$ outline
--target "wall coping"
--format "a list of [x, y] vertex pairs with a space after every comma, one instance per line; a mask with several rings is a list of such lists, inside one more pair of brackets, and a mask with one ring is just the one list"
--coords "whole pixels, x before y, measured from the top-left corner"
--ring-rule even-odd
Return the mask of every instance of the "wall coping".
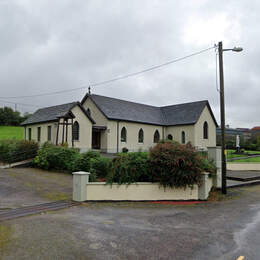
[[90, 173], [89, 172], [79, 171], [78, 172], [74, 172], [71, 174], [76, 175], [90, 175]]
[[[89, 175], [92, 173], [81, 171], [77, 172], [74, 172], [71, 174], [76, 175]], [[134, 182], [137, 184], [147, 184], [156, 183], [160, 184], [157, 182]], [[206, 172], [202, 172], [202, 175], [210, 175], [210, 173]], [[107, 182], [91, 182], [94, 183], [103, 183], [103, 184]], [[129, 184], [133, 184], [135, 183], [131, 183]]]
[[[137, 182], [128, 184], [126, 183], [121, 184], [115, 183], [110, 184], [105, 182], [88, 182], [87, 185], [103, 185], [112, 186], [110, 185], [115, 186], [124, 186], [122, 185], [127, 186], [134, 185], [138, 186], [139, 185], [157, 185], [163, 188], [164, 188], [160, 183], [156, 182]], [[171, 189], [182, 189], [191, 188], [189, 187], [184, 187], [174, 188], [174, 187]], [[198, 184], [194, 184], [194, 186], [198, 186]], [[166, 187], [165, 188], [172, 188], [168, 186]]]

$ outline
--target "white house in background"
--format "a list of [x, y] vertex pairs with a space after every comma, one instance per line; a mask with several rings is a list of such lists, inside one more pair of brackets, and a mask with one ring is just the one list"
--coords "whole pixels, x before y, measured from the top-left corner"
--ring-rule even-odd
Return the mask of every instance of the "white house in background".
[[208, 101], [200, 101], [182, 104], [159, 107], [153, 106], [92, 94], [86, 94], [81, 102], [76, 102], [39, 109], [22, 124], [25, 130], [25, 139], [38, 141], [41, 144], [47, 141], [56, 144], [68, 143], [69, 146], [77, 147], [84, 151], [91, 149], [95, 149], [110, 153], [120, 152], [125, 146], [130, 151], [147, 150], [155, 145], [161, 139], [166, 139], [175, 140], [183, 144], [190, 142], [194, 147], [205, 149], [208, 147], [216, 146], [216, 131], [217, 123], [211, 109]]

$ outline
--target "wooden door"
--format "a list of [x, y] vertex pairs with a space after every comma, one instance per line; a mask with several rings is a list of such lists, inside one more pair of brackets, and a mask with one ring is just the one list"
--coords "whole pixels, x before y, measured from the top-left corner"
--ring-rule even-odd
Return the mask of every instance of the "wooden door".
[[92, 148], [94, 149], [98, 149], [102, 148], [100, 147], [101, 139], [100, 141], [101, 137], [101, 132], [95, 131], [93, 131], [92, 134]]

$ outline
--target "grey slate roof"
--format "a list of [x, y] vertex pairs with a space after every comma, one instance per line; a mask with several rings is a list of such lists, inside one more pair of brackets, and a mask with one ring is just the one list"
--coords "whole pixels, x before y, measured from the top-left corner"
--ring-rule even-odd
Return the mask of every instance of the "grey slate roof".
[[60, 117], [65, 116], [74, 106], [78, 105], [81, 109], [92, 122], [95, 123], [95, 122], [90, 116], [79, 102], [74, 102], [70, 103], [54, 106], [39, 109], [32, 115], [20, 125], [27, 125], [31, 124], [47, 122], [56, 120]]
[[183, 125], [195, 124], [199, 118], [206, 105], [208, 107], [213, 119], [217, 125], [216, 121], [209, 104], [207, 100], [181, 104], [161, 107], [157, 107], [123, 100], [92, 94], [91, 95], [87, 94], [83, 99], [81, 103], [75, 102], [39, 109], [35, 113], [22, 123], [22, 125], [26, 125], [51, 121], [54, 121], [65, 115], [77, 104], [94, 125], [95, 122], [88, 113], [83, 106], [83, 104], [87, 98], [90, 98], [108, 119], [117, 120], [136, 122], [149, 124], [166, 126]]
[[77, 104], [77, 102], [74, 102], [70, 103], [54, 106], [43, 108], [39, 109], [26, 120], [21, 124], [24, 125], [38, 123], [44, 122], [57, 120], [57, 118], [64, 115], [72, 108]]
[[153, 124], [162, 125], [164, 122], [160, 108], [148, 105], [141, 104], [127, 101], [108, 97], [96, 95], [91, 94], [91, 98], [93, 101], [105, 115], [107, 118], [112, 119], [123, 120]]
[[86, 94], [81, 103], [82, 105], [89, 96], [92, 100], [108, 119], [128, 121], [167, 126], [174, 125], [182, 125], [195, 124], [199, 118], [205, 106], [209, 106], [208, 107], [213, 118], [217, 126], [216, 121], [209, 105], [208, 101], [201, 101], [189, 103], [174, 105], [170, 106], [158, 107], [122, 100], [98, 95], [90, 94], [92, 95]]
[[199, 118], [203, 110], [208, 103], [208, 101], [196, 101], [198, 102], [187, 103], [169, 106], [161, 107], [161, 110], [164, 115], [165, 119], [165, 125], [180, 125], [195, 124]]

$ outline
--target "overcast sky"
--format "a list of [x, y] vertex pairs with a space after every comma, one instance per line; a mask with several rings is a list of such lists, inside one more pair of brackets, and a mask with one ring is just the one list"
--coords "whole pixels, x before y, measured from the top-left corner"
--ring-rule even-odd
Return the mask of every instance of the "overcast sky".
[[[219, 41], [223, 41], [224, 48], [243, 47], [244, 51], [239, 53], [231, 52], [224, 52], [224, 68], [226, 103], [226, 123], [234, 127], [252, 127], [260, 124], [260, 72], [260, 37], [259, 33], [260, 19], [260, 2], [256, 0], [245, 1], [241, 0], [217, 1], [196, 0], [190, 1], [120, 0], [49, 0], [0, 0], [0, 87], [0, 100], [28, 104], [43, 107], [81, 100], [88, 89], [58, 95], [28, 98], [10, 99], [4, 97], [27, 95], [77, 88], [143, 69], [181, 57], [212, 46]], [[216, 89], [216, 57], [214, 49], [202, 54], [138, 76], [92, 88], [92, 93], [153, 105], [160, 106], [207, 99], [210, 103], [217, 120], [219, 123], [219, 94]], [[37, 107], [18, 105], [18, 110], [33, 112]], [[1, 101], [0, 105], [15, 106]]]

